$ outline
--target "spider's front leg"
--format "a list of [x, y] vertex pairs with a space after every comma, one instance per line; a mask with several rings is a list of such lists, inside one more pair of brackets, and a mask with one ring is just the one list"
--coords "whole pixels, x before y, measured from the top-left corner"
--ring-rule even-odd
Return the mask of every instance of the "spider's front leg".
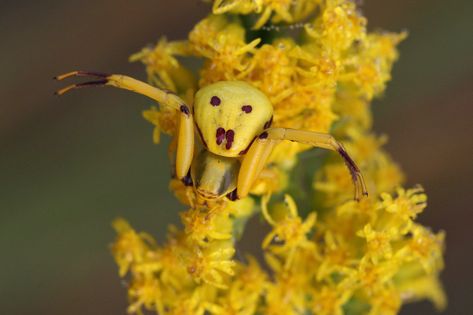
[[82, 71], [74, 71], [55, 77], [58, 81], [71, 77], [93, 77], [98, 79], [96, 80], [70, 85], [56, 92], [57, 95], [61, 95], [73, 89], [96, 86], [111, 86], [132, 91], [139, 94], [144, 95], [156, 101], [162, 106], [168, 106], [180, 112], [179, 125], [177, 136], [176, 163], [176, 174], [179, 179], [184, 179], [189, 171], [194, 152], [194, 128], [192, 112], [189, 106], [179, 97], [171, 92], [157, 88], [146, 83], [124, 75]]
[[244, 198], [249, 192], [253, 183], [258, 177], [274, 147], [278, 143], [283, 140], [288, 140], [311, 145], [317, 147], [337, 151], [344, 160], [350, 172], [355, 188], [355, 200], [360, 200], [362, 196], [367, 196], [368, 194], [365, 183], [360, 170], [341, 144], [337, 141], [331, 135], [309, 131], [281, 128], [270, 128], [261, 133], [253, 143], [249, 149], [242, 162], [238, 178], [237, 188], [238, 198]]

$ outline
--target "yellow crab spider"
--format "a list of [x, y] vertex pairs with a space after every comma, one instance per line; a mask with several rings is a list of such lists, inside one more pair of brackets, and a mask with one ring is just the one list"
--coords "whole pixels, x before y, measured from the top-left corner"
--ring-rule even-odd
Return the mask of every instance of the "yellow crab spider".
[[[188, 185], [193, 185], [197, 194], [208, 201], [226, 196], [232, 201], [247, 196], [253, 184], [258, 177], [275, 145], [284, 140], [294, 141], [326, 149], [337, 151], [344, 160], [351, 174], [355, 189], [355, 199], [359, 200], [367, 192], [361, 172], [355, 163], [340, 143], [335, 140], [331, 135], [309, 131], [284, 128], [271, 128], [273, 107], [266, 95], [256, 88], [245, 82], [239, 81], [222, 81], [204, 87], [195, 94], [194, 103], [191, 107], [175, 94], [158, 88], [124, 75], [79, 71], [74, 71], [55, 77], [59, 80], [74, 76], [98, 77], [98, 80], [71, 85], [57, 91], [56, 94], [61, 95], [72, 89], [93, 86], [111, 86], [132, 91], [146, 96], [156, 101], [162, 106], [168, 106], [180, 112], [179, 125], [177, 135], [176, 164], [176, 176]], [[194, 141], [195, 133], [200, 140], [202, 148], [198, 151]]]

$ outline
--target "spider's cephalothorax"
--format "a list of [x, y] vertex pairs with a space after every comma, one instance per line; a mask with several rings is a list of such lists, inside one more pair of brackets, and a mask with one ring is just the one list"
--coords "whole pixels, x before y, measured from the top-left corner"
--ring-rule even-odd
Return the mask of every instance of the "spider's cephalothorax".
[[[176, 176], [185, 183], [194, 185], [196, 193], [204, 199], [216, 199], [225, 196], [232, 200], [247, 196], [253, 184], [258, 177], [275, 145], [284, 140], [294, 141], [336, 151], [344, 159], [352, 177], [355, 187], [355, 200], [368, 193], [359, 169], [340, 143], [335, 140], [331, 135], [309, 131], [284, 128], [271, 128], [273, 107], [266, 95], [256, 88], [245, 82], [239, 81], [221, 81], [202, 88], [195, 95], [193, 109], [175, 94], [155, 87], [124, 75], [106, 74], [94, 72], [74, 71], [55, 78], [59, 80], [72, 76], [86, 76], [97, 77], [99, 80], [75, 84], [59, 90], [56, 94], [62, 94], [74, 88], [107, 85], [129, 90], [149, 97], [163, 106], [171, 107], [180, 112], [179, 125], [177, 134], [176, 163]], [[203, 148], [194, 158], [195, 144], [195, 128], [202, 141]]]
[[223, 81], [206, 86], [198, 91], [195, 96], [194, 107], [194, 117], [196, 128], [198, 128], [205, 144], [208, 150], [215, 154], [228, 157], [236, 157], [244, 154], [256, 136], [263, 132], [268, 126], [273, 113], [273, 108], [268, 98], [263, 93], [246, 82], [238, 81]]

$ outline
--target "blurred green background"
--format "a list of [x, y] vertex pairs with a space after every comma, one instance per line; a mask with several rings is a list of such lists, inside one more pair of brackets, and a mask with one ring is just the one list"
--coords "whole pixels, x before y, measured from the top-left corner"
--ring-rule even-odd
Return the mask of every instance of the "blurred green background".
[[[82, 69], [126, 73], [145, 80], [144, 69], [140, 64], [128, 64], [127, 57], [165, 34], [170, 39], [182, 39], [209, 8], [199, 0], [173, 1], [136, 0], [72, 1], [68, 0], [2, 1], [0, 6], [0, 314], [126, 314], [126, 291], [119, 279], [108, 246], [115, 236], [109, 224], [116, 216], [125, 216], [137, 229], [150, 231], [162, 241], [167, 223], [178, 222], [177, 210], [182, 209], [168, 190], [169, 169], [165, 151], [167, 140], [157, 147], [151, 143], [152, 126], [141, 118], [141, 110], [149, 106], [150, 101], [137, 95], [112, 89], [86, 90], [58, 98], [51, 93], [63, 85], [51, 80], [54, 75], [74, 69]], [[422, 183], [429, 196], [429, 206], [419, 220], [436, 230], [447, 230], [446, 270], [441, 274], [449, 296], [449, 307], [444, 314], [473, 314], [471, 291], [473, 260], [471, 222], [473, 217], [470, 199], [472, 195], [473, 77], [472, 2], [468, 0], [366, 1], [361, 7], [368, 19], [370, 30], [409, 31], [409, 37], [401, 46], [401, 60], [395, 65], [393, 76], [384, 97], [374, 103], [376, 131], [389, 135], [388, 149], [408, 174], [408, 185]], [[402, 314], [435, 314], [434, 310], [428, 302], [403, 307]]]

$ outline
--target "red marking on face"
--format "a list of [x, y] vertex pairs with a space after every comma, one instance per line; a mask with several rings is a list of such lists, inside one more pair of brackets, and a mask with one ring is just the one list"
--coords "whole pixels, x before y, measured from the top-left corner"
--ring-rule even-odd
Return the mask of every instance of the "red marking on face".
[[220, 98], [216, 96], [212, 96], [211, 101], [210, 99], [210, 104], [213, 106], [219, 106], [221, 102]]
[[228, 130], [225, 135], [226, 141], [226, 146], [225, 146], [228, 151], [232, 146], [234, 140], [234, 136], [235, 134], [233, 130]]
[[216, 130], [216, 141], [217, 145], [220, 145], [223, 141], [224, 140], [226, 135], [225, 130], [224, 128], [220, 127]]
[[249, 113], [252, 111], [252, 106], [250, 105], [245, 105], [241, 107], [242, 111], [248, 114]]

